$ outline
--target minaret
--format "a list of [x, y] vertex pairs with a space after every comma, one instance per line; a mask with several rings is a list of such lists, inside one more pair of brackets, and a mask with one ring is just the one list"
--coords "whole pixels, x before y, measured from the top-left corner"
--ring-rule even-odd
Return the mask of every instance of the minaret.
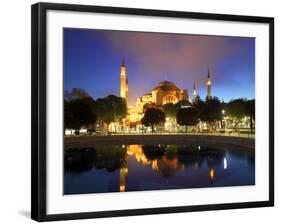
[[207, 98], [210, 99], [211, 97], [211, 81], [210, 72], [208, 68], [208, 77], [206, 85], [207, 83]]
[[196, 102], [197, 98], [197, 94], [195, 84], [194, 82], [193, 91], [193, 102]]
[[128, 104], [128, 80], [126, 74], [126, 67], [125, 62], [123, 57], [122, 62], [120, 74], [120, 97], [124, 98], [125, 99], [127, 104]]

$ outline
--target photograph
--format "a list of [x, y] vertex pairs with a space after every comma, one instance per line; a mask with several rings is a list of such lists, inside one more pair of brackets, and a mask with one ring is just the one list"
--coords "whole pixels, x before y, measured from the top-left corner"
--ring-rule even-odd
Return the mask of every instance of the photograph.
[[181, 189], [236, 187], [255, 185], [255, 107], [256, 41], [255, 37], [203, 35], [197, 34], [91, 29], [64, 27], [63, 32], [63, 124], [63, 194], [67, 195], [127, 192], [176, 190]]

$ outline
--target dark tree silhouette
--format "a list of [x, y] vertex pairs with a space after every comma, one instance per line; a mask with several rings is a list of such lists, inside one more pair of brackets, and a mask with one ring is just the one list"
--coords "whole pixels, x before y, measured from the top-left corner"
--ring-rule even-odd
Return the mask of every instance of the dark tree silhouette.
[[216, 121], [221, 121], [223, 115], [222, 114], [222, 104], [218, 98], [216, 97], [212, 97], [210, 98], [206, 98], [205, 105], [205, 109], [203, 113], [202, 120], [208, 123], [211, 127], [212, 130], [214, 126]]
[[227, 115], [233, 118], [235, 123], [235, 131], [237, 128], [237, 126], [240, 122], [243, 117], [246, 116], [247, 106], [247, 101], [244, 99], [236, 99], [231, 101], [230, 101], [227, 106]]
[[253, 122], [255, 119], [255, 101], [254, 99], [252, 100], [248, 100], [246, 103], [246, 113], [249, 117], [250, 115], [250, 124], [251, 134], [253, 131]]
[[196, 125], [198, 122], [198, 114], [196, 109], [194, 108], [189, 107], [187, 108], [180, 108], [177, 113], [177, 123], [186, 127], [186, 133], [187, 131], [187, 126], [190, 125]]
[[107, 124], [107, 125], [112, 122], [119, 122], [121, 118], [125, 118], [127, 112], [127, 108], [125, 100], [123, 98], [112, 95], [109, 95], [108, 97], [102, 98], [97, 99], [94, 105], [94, 110], [98, 117], [98, 121], [103, 124]]
[[77, 99], [67, 102], [64, 109], [65, 111], [65, 127], [69, 128], [74, 129], [76, 134], [79, 134], [79, 130], [83, 127], [95, 126], [94, 125], [97, 119], [97, 115], [93, 112], [93, 108], [94, 100], [90, 97], [86, 97], [88, 98]]
[[125, 117], [127, 113], [127, 108], [125, 99], [121, 97], [118, 97], [114, 95], [109, 95], [107, 98], [111, 107], [114, 121], [117, 122], [121, 119]]
[[74, 116], [70, 107], [70, 103], [66, 100], [64, 100], [64, 132], [66, 129], [70, 129], [74, 127], [72, 126], [77, 126], [72, 123], [75, 121]]
[[198, 95], [196, 100], [194, 104], [194, 108], [196, 108], [200, 120], [205, 121], [207, 120], [207, 113], [206, 106], [205, 102], [201, 99], [199, 95]]
[[166, 117], [175, 118], [176, 118], [176, 116], [179, 106], [175, 104], [171, 103], [169, 103], [164, 105], [163, 106], [163, 110], [165, 113]]
[[153, 133], [154, 131], [154, 126], [162, 122], [164, 123], [165, 121], [165, 114], [162, 110], [153, 108], [151, 108], [147, 110], [146, 111], [144, 115], [144, 116], [141, 121], [143, 125], [147, 126], [151, 126], [152, 130]]
[[67, 90], [64, 91], [64, 99], [69, 101], [77, 99], [87, 98], [91, 96], [83, 89], [79, 88], [73, 88], [70, 92]]
[[165, 112], [165, 116], [171, 119], [172, 128], [175, 130], [176, 126], [176, 116], [177, 112], [180, 107], [180, 105], [178, 104], [169, 103], [164, 105], [163, 106], [163, 111]]

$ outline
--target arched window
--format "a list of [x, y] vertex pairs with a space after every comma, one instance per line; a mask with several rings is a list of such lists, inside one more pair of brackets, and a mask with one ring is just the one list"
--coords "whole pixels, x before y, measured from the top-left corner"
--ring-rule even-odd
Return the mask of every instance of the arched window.
[[177, 103], [178, 101], [178, 100], [175, 96], [171, 95], [166, 95], [168, 96], [164, 96], [162, 100], [163, 100], [163, 105], [169, 103]]

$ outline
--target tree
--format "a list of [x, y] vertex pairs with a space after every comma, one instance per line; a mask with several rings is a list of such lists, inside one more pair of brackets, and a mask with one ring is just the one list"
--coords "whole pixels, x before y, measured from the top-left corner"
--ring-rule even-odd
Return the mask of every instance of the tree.
[[198, 114], [196, 109], [191, 107], [187, 107], [189, 108], [181, 108], [178, 110], [176, 118], [177, 118], [177, 123], [180, 125], [184, 125], [186, 128], [186, 133], [187, 131], [187, 126], [190, 125], [196, 125], [198, 122]]
[[253, 131], [253, 122], [255, 119], [255, 101], [254, 99], [252, 100], [248, 100], [246, 103], [246, 116], [247, 114], [250, 118], [250, 124], [251, 134]]
[[[83, 126], [88, 128], [88, 130], [90, 126], [94, 126], [97, 119], [97, 115], [94, 113], [93, 109], [94, 101], [86, 91], [80, 88], [74, 88], [70, 91], [72, 92], [65, 91], [64, 94], [64, 128], [75, 129], [75, 133], [79, 134], [79, 131]], [[92, 130], [94, 129], [93, 127]]]
[[109, 95], [108, 97], [102, 98], [97, 99], [94, 105], [94, 110], [98, 117], [98, 121], [103, 125], [106, 124], [107, 126], [112, 122], [118, 123], [121, 119], [126, 117], [127, 111], [126, 101], [122, 98], [114, 95]]
[[153, 108], [151, 108], [147, 110], [146, 111], [144, 115], [144, 116], [141, 121], [143, 125], [147, 126], [151, 126], [152, 130], [153, 133], [154, 131], [154, 126], [162, 122], [164, 123], [165, 121], [165, 114], [162, 110]]
[[76, 120], [75, 121], [74, 116], [70, 106], [70, 103], [66, 100], [64, 100], [64, 130], [68, 129], [72, 129], [74, 127], [79, 126], [75, 124]]
[[114, 117], [112, 111], [112, 109], [110, 105], [108, 100], [105, 98], [101, 98], [97, 99], [94, 105], [94, 110], [97, 115], [98, 122], [101, 123], [102, 129], [104, 125], [105, 124], [109, 125], [108, 124], [114, 121]]
[[230, 101], [227, 106], [227, 115], [233, 117], [235, 130], [237, 129], [237, 125], [240, 123], [241, 119], [245, 117], [246, 115], [246, 108], [247, 110], [246, 104], [246, 100], [244, 99], [236, 99], [231, 101]]
[[206, 106], [205, 102], [201, 99], [199, 95], [198, 95], [196, 100], [194, 104], [194, 106], [196, 109], [197, 110], [199, 119], [203, 121], [207, 121], [207, 113]]
[[171, 118], [175, 118], [178, 110], [178, 106], [177, 105], [172, 103], [168, 103], [168, 104], [163, 105], [163, 111], [164, 111], [166, 116]]
[[203, 113], [202, 120], [208, 123], [211, 127], [212, 130], [214, 126], [216, 122], [217, 121], [221, 121], [222, 117], [222, 105], [220, 101], [217, 97], [212, 97], [210, 98], [206, 98], [205, 105], [205, 110]]
[[175, 129], [176, 119], [177, 112], [180, 106], [177, 104], [169, 103], [164, 105], [163, 106], [163, 110], [165, 114], [165, 116], [171, 119], [171, 121], [173, 129]]
[[68, 101], [74, 100], [76, 99], [89, 98], [90, 96], [84, 89], [78, 88], [73, 88], [70, 92], [66, 90], [64, 92], [64, 99]]
[[110, 95], [107, 97], [107, 101], [108, 99], [112, 111], [111, 111], [113, 115], [113, 119], [115, 123], [119, 122], [120, 120], [121, 119], [126, 117], [127, 113], [127, 107], [125, 99], [121, 97], [118, 97], [114, 95]]
[[75, 129], [75, 133], [79, 135], [79, 130], [83, 127], [89, 127], [90, 125], [94, 125], [97, 119], [97, 115], [94, 113], [93, 108], [94, 100], [90, 97], [86, 98], [80, 98], [73, 100], [70, 101], [65, 104], [65, 126], [68, 128]]

